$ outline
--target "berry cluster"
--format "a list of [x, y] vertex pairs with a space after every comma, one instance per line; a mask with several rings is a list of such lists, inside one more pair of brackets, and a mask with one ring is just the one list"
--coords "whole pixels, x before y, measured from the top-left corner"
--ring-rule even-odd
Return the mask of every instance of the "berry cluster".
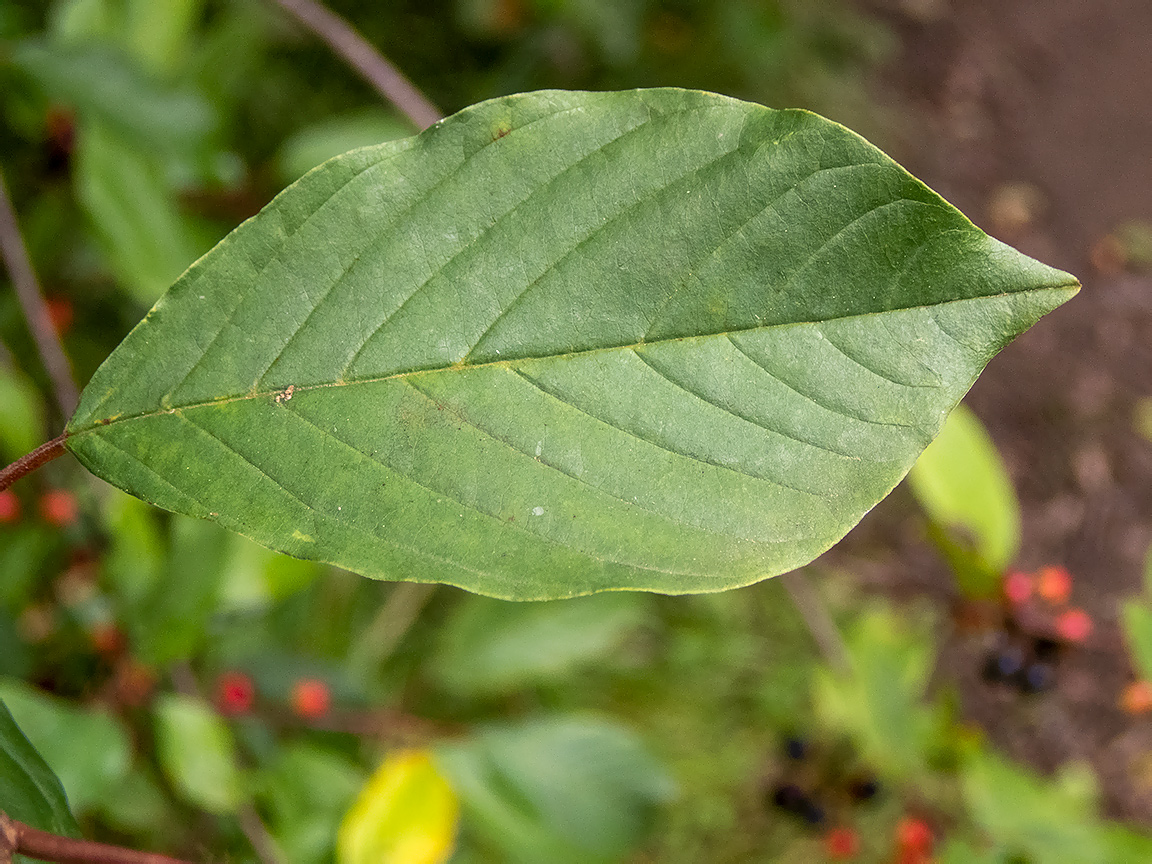
[[987, 658], [981, 674], [990, 683], [1013, 685], [1026, 693], [1037, 693], [1050, 689], [1055, 683], [1058, 660], [1065, 647], [1085, 643], [1093, 630], [1092, 618], [1082, 609], [1069, 605], [1073, 586], [1071, 574], [1061, 566], [1047, 566], [1031, 574], [1017, 571], [1008, 572], [1002, 583], [1002, 591], [1009, 618]]
[[[66, 528], [74, 524], [79, 516], [79, 505], [75, 496], [67, 490], [54, 489], [46, 492], [38, 498], [37, 509], [40, 517], [49, 524], [59, 528]], [[20, 521], [22, 514], [22, 507], [20, 499], [12, 489], [0, 490], [0, 524], [15, 524]]]
[[[220, 712], [229, 716], [239, 716], [252, 712], [256, 701], [256, 688], [254, 682], [247, 674], [237, 671], [223, 672], [217, 679], [215, 690], [215, 704]], [[328, 686], [324, 681], [313, 678], [303, 678], [296, 681], [291, 692], [290, 703], [293, 713], [306, 720], [314, 720], [322, 717], [330, 710], [331, 694]]]
[[845, 777], [833, 770], [829, 764], [832, 760], [816, 759], [813, 745], [805, 739], [793, 736], [786, 739], [783, 746], [788, 768], [771, 789], [770, 800], [773, 806], [794, 816], [814, 827], [823, 826], [827, 820], [827, 802], [857, 804], [872, 800], [880, 793], [879, 781], [869, 774], [863, 773]]
[[[785, 768], [771, 788], [768, 798], [772, 806], [814, 828], [824, 828], [831, 822], [822, 835], [825, 856], [832, 861], [851, 861], [859, 855], [863, 844], [859, 832], [851, 825], [850, 808], [874, 801], [883, 792], [880, 782], [868, 772], [843, 773], [842, 765], [853, 761], [842, 751], [824, 754], [827, 758], [821, 758], [815, 747], [804, 738], [790, 737], [784, 743]], [[935, 839], [933, 830], [924, 819], [905, 815], [896, 825], [892, 836], [893, 864], [930, 864]]]

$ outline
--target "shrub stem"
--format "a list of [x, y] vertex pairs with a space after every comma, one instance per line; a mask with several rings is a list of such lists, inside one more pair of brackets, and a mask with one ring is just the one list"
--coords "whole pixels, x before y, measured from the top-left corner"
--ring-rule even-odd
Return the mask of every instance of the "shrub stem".
[[8, 194], [2, 172], [0, 172], [0, 256], [6, 264], [18, 300], [44, 366], [52, 383], [55, 398], [65, 420], [70, 417], [78, 402], [78, 392], [69, 363], [51, 318], [21, 235], [15, 211]]
[[65, 433], [41, 446], [0, 470], [0, 491], [7, 489], [12, 483], [50, 461], [55, 459], [64, 454], [65, 450], [64, 443], [69, 435]]
[[7, 864], [15, 854], [59, 864], [187, 864], [181, 860], [160, 854], [139, 851], [91, 841], [66, 837], [39, 830], [9, 817], [0, 810], [0, 862]]
[[275, 0], [279, 5], [325, 42], [379, 92], [399, 110], [421, 131], [444, 117], [437, 107], [398, 69], [344, 19], [315, 0]]

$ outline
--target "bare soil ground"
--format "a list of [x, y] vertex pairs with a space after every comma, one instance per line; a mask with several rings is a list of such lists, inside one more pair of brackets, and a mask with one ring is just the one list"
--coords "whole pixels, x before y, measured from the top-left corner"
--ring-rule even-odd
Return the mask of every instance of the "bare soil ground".
[[[1120, 603], [1142, 590], [1143, 561], [1152, 539], [1152, 443], [1138, 434], [1132, 420], [1138, 399], [1152, 396], [1152, 276], [1118, 266], [1099, 243], [1123, 221], [1152, 218], [1152, 2], [1141, 0], [875, 0], [864, 5], [890, 23], [901, 45], [883, 77], [881, 101], [903, 107], [900, 140], [885, 143], [904, 164], [995, 236], [1042, 260], [1080, 276], [1082, 294], [1049, 316], [995, 359], [966, 399], [987, 426], [1009, 465], [1024, 511], [1021, 569], [1063, 563], [1075, 576], [1074, 602], [1090, 611], [1097, 625], [1087, 647], [1061, 658], [1056, 690], [1027, 698], [984, 684], [979, 675], [990, 634], [954, 631], [942, 647], [943, 676], [959, 682], [965, 717], [980, 724], [1011, 755], [1048, 770], [1071, 758], [1089, 759], [1099, 774], [1110, 816], [1152, 824], [1152, 720], [1127, 717], [1116, 701], [1132, 674], [1119, 627]], [[945, 603], [954, 599], [949, 574], [926, 542], [907, 496], [897, 493], [853, 532], [838, 559], [890, 594], [932, 594]]]

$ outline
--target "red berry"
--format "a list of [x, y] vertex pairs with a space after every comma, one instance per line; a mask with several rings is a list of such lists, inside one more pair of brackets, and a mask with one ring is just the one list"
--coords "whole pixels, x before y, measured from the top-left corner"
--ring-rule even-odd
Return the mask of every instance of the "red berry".
[[216, 683], [216, 705], [222, 713], [233, 716], [247, 713], [252, 709], [255, 699], [255, 690], [252, 680], [245, 674], [238, 672], [227, 672], [220, 675]]
[[116, 666], [114, 674], [114, 682], [116, 695], [123, 704], [134, 707], [140, 707], [149, 700], [157, 684], [157, 676], [154, 670], [131, 656], [121, 657]]
[[1037, 593], [1043, 598], [1056, 605], [1062, 605], [1068, 602], [1072, 589], [1072, 578], [1070, 574], [1063, 566], [1049, 566], [1041, 569], [1037, 575]]
[[853, 858], [859, 850], [859, 838], [854, 829], [846, 827], [836, 827], [825, 834], [825, 847], [828, 857], [834, 860], [847, 860]]
[[40, 514], [45, 521], [60, 528], [68, 527], [76, 521], [79, 511], [78, 503], [75, 497], [71, 492], [64, 490], [52, 490], [42, 495], [39, 501], [39, 508]]
[[1024, 603], [1030, 597], [1032, 590], [1032, 577], [1025, 573], [1018, 571], [1012, 571], [1005, 575], [1002, 588], [1004, 595], [1012, 604], [1017, 605]]
[[1119, 701], [1121, 709], [1128, 713], [1134, 715], [1145, 714], [1152, 710], [1152, 683], [1142, 680], [1138, 680], [1128, 685], [1123, 692]]
[[46, 300], [48, 316], [53, 327], [59, 335], [63, 336], [70, 330], [74, 317], [72, 302], [66, 298], [54, 297]]
[[96, 625], [89, 633], [89, 638], [96, 651], [103, 655], [114, 656], [120, 653], [126, 643], [125, 635], [113, 622], [107, 622]]
[[4, 490], [0, 492], [0, 524], [13, 524], [20, 520], [21, 508], [19, 499], [12, 490]]
[[926, 856], [931, 852], [933, 844], [933, 833], [931, 827], [923, 820], [911, 817], [904, 817], [899, 822], [896, 828], [896, 841], [900, 852]]
[[1061, 638], [1070, 642], [1084, 642], [1090, 634], [1093, 628], [1092, 618], [1084, 610], [1077, 608], [1070, 608], [1059, 615], [1056, 621], [1056, 629]]
[[322, 681], [315, 679], [303, 679], [295, 683], [292, 694], [292, 707], [297, 715], [307, 719], [316, 719], [327, 713], [330, 705], [330, 693], [326, 684]]

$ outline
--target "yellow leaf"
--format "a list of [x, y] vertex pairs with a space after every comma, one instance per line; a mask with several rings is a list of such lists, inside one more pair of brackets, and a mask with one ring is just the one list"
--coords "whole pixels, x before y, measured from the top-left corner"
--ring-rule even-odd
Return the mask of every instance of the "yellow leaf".
[[443, 864], [453, 852], [459, 813], [458, 801], [452, 789], [437, 771], [429, 752], [424, 750], [402, 750], [391, 753], [362, 789], [356, 801], [344, 817], [339, 830], [337, 848], [338, 864]]

